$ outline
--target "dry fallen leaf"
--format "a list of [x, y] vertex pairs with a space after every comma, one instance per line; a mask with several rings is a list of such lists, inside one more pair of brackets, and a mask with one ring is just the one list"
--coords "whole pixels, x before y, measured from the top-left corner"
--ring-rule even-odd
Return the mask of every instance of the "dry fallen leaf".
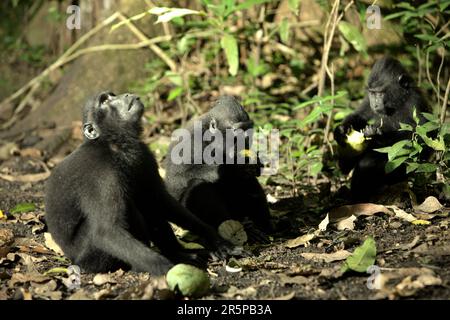
[[100, 286], [107, 283], [117, 283], [117, 281], [113, 279], [111, 274], [96, 274], [92, 280], [95, 285]]
[[410, 276], [409, 276], [402, 280], [402, 282], [395, 287], [396, 293], [403, 297], [408, 297], [414, 295], [418, 291], [423, 288], [427, 286], [440, 285], [442, 284], [442, 280], [438, 277], [428, 274], [423, 274], [414, 279]]
[[373, 215], [377, 213], [382, 213], [391, 214], [391, 213], [386, 206], [370, 203], [360, 203], [362, 204], [347, 205], [332, 209], [329, 214], [330, 222], [336, 222], [347, 218], [353, 215], [357, 217], [362, 215], [365, 216], [369, 216]]
[[70, 296], [69, 295], [68, 300], [90, 300], [93, 298], [83, 289], [79, 289], [81, 290], [78, 290]]
[[0, 174], [0, 178], [9, 182], [23, 182], [21, 183], [30, 182], [38, 182], [44, 180], [45, 180], [50, 176], [50, 172], [49, 170], [47, 171], [42, 173], [32, 174], [16, 175]]
[[[353, 230], [354, 227], [353, 222], [357, 217], [362, 216], [370, 216], [382, 212], [380, 213], [392, 214], [390, 210], [386, 207], [382, 205], [375, 204], [369, 203], [360, 203], [362, 204], [349, 205], [345, 205], [340, 207], [334, 208], [329, 212], [325, 218], [319, 225], [319, 230], [325, 231], [329, 223], [338, 223], [338, 230], [342, 230], [347, 229]], [[339, 224], [342, 221], [348, 219], [348, 220]], [[351, 218], [353, 216], [356, 218]]]
[[380, 273], [374, 275], [374, 281], [377, 285], [376, 289], [378, 290], [375, 296], [376, 299], [384, 299], [386, 298], [393, 299], [399, 296], [412, 296], [418, 291], [426, 286], [435, 285], [441, 285], [441, 280], [437, 277], [436, 277], [433, 270], [426, 268], [401, 268], [397, 269], [381, 269]]
[[60, 255], [64, 255], [63, 251], [62, 250], [56, 243], [53, 239], [50, 233], [46, 232], [48, 233], [44, 233], [45, 243], [45, 244], [47, 247], [55, 252]]
[[14, 273], [9, 281], [9, 286], [12, 287], [16, 284], [19, 283], [25, 283], [29, 282], [38, 283], [42, 283], [46, 282], [50, 280], [50, 277], [48, 277], [38, 273], [25, 273], [27, 274], [19, 273]]
[[356, 216], [352, 215], [351, 216], [343, 220], [337, 222], [336, 226], [337, 230], [354, 230], [355, 225], [354, 222], [357, 219]]
[[421, 212], [429, 213], [433, 213], [440, 210], [444, 207], [435, 197], [431, 196], [430, 196], [426, 198], [423, 203], [419, 205], [414, 207], [415, 210]]
[[32, 292], [34, 296], [42, 297], [44, 298], [48, 298], [52, 300], [60, 300], [62, 297], [62, 292], [60, 291], [56, 291], [57, 287], [57, 284], [55, 280], [51, 280], [47, 282], [42, 284], [33, 284], [32, 288]]
[[385, 206], [388, 208], [393, 210], [395, 214], [395, 216], [399, 218], [408, 222], [413, 222], [411, 221], [417, 220], [417, 218], [411, 214], [408, 213], [401, 209], [396, 206]]
[[40, 158], [42, 157], [42, 151], [36, 148], [25, 148], [21, 150], [20, 151], [20, 156], [23, 157]]
[[6, 160], [10, 158], [11, 156], [19, 151], [18, 145], [12, 142], [10, 142], [0, 146], [0, 160]]
[[295, 248], [303, 245], [305, 247], [309, 245], [309, 241], [310, 241], [316, 237], [317, 236], [313, 233], [309, 233], [301, 236], [294, 239], [288, 240], [285, 245], [286, 247], [291, 248]]
[[222, 293], [222, 296], [228, 299], [232, 299], [238, 296], [248, 299], [249, 298], [256, 296], [257, 291], [256, 288], [251, 286], [243, 289], [239, 289], [236, 287], [231, 285], [226, 293]]
[[273, 204], [277, 202], [279, 200], [270, 194], [267, 194], [267, 202], [271, 204]]
[[329, 214], [327, 214], [325, 218], [322, 220], [318, 226], [318, 229], [321, 231], [325, 231], [329, 223]]
[[1, 228], [0, 231], [0, 258], [5, 257], [9, 252], [14, 241], [14, 234], [11, 229]]
[[[294, 298], [295, 296], [295, 291], [293, 291], [285, 295], [273, 298], [272, 299], [275, 300], [290, 300]], [[267, 299], [271, 299], [272, 298], [265, 298]], [[265, 300], [264, 298], [263, 300]]]
[[341, 250], [331, 253], [301, 253], [300, 255], [306, 259], [316, 261], [322, 261], [328, 263], [335, 261], [345, 260], [347, 257], [351, 255], [351, 252], [350, 252], [346, 250]]
[[309, 280], [307, 277], [299, 275], [295, 276], [289, 276], [285, 274], [281, 273], [279, 274], [277, 274], [277, 276], [282, 286], [285, 286], [287, 284], [297, 284], [301, 285], [305, 284], [309, 282]]

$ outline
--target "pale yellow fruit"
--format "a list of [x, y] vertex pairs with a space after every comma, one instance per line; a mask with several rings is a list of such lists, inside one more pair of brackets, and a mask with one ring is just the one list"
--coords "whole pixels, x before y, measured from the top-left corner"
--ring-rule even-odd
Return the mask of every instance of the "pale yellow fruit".
[[256, 159], [257, 156], [255, 152], [249, 149], [243, 149], [239, 152], [241, 156], [241, 157], [246, 158], [252, 159], [252, 160]]
[[358, 152], [363, 152], [366, 147], [366, 139], [363, 132], [354, 130], [352, 130], [347, 136], [346, 142], [352, 149]]

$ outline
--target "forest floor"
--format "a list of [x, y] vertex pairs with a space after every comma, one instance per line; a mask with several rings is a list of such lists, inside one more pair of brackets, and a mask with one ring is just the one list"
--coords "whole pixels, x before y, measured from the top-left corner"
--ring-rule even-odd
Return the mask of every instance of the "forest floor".
[[[212, 287], [210, 291], [203, 299], [409, 299], [450, 299], [450, 220], [447, 209], [442, 207], [431, 215], [418, 214], [422, 223], [414, 224], [393, 214], [364, 212], [349, 229], [340, 231], [330, 223], [325, 231], [318, 231], [318, 226], [330, 209], [321, 209], [319, 205], [326, 203], [332, 208], [331, 199], [312, 194], [307, 197], [279, 197], [278, 201], [271, 205], [276, 215], [281, 216], [291, 227], [273, 236], [270, 244], [246, 247], [254, 254], [249, 257], [237, 259], [242, 268], [241, 272], [228, 272], [224, 262], [211, 262], [208, 266]], [[125, 272], [121, 270], [108, 274], [82, 274], [80, 288], [68, 289], [66, 269], [71, 264], [68, 260], [55, 252], [57, 248], [47, 237], [44, 219], [44, 191], [45, 181], [27, 182], [42, 170], [40, 162], [28, 157], [13, 157], [1, 165], [0, 173], [11, 178], [11, 172], [20, 172], [23, 182], [0, 180], [0, 299], [140, 299], [145, 298], [168, 299], [180, 299], [165, 289], [165, 283], [144, 273]], [[374, 289], [368, 272], [342, 272], [341, 268], [346, 258], [369, 236], [374, 238], [377, 250], [375, 265], [379, 267], [378, 289]], [[36, 207], [21, 207], [16, 204], [31, 203]], [[276, 191], [269, 186], [266, 191], [271, 195]], [[296, 238], [306, 234], [311, 235], [306, 238]]]

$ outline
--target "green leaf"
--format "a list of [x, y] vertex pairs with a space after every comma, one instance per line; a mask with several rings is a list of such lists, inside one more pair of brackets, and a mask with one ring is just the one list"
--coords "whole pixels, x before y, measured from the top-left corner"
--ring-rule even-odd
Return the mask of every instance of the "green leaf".
[[281, 41], [286, 44], [288, 43], [289, 37], [290, 27], [289, 20], [286, 18], [284, 18], [280, 26], [279, 32]]
[[424, 163], [426, 164], [419, 164], [419, 165], [416, 172], [419, 173], [423, 172], [424, 173], [431, 173], [436, 171], [438, 167], [437, 165], [429, 163]]
[[252, 7], [253, 6], [260, 4], [271, 2], [271, 0], [248, 0], [236, 6], [234, 11], [236, 11], [248, 9]]
[[417, 115], [417, 111], [415, 106], [412, 108], [414, 108], [413, 111], [413, 118], [417, 125], [420, 123], [420, 120], [418, 116]]
[[187, 15], [203, 15], [206, 13], [199, 11], [183, 8], [175, 8], [159, 7], [155, 7], [148, 10], [148, 13], [153, 14], [158, 16], [158, 20], [154, 23], [157, 24], [163, 22], [168, 22], [175, 18], [180, 17]]
[[431, 113], [423, 112], [422, 114], [425, 119], [431, 122], [438, 122], [439, 120], [437, 116]]
[[424, 131], [427, 133], [431, 131], [437, 130], [438, 129], [440, 125], [438, 123], [432, 122], [427, 122], [420, 126], [424, 129]]
[[310, 176], [315, 177], [320, 173], [323, 167], [323, 163], [321, 162], [316, 162], [312, 164], [310, 168]]
[[220, 43], [223, 50], [224, 50], [229, 67], [228, 71], [232, 76], [236, 76], [238, 70], [239, 62], [239, 55], [237, 42], [235, 38], [230, 34], [225, 34], [222, 38]]
[[[404, 155], [405, 153], [401, 151], [404, 151], [406, 149], [403, 148], [409, 144], [411, 147], [411, 141], [409, 140], [401, 140], [390, 147], [390, 149], [388, 153], [388, 160], [391, 161], [397, 157], [399, 155]], [[406, 152], [409, 153], [409, 152], [407, 149]]]
[[333, 95], [322, 97], [317, 97], [317, 96], [309, 100], [299, 104], [293, 107], [293, 110], [295, 110], [303, 108], [313, 104], [319, 103], [320, 104], [327, 101], [335, 99], [335, 100], [340, 98], [346, 95], [348, 93], [345, 91], [338, 91], [336, 95], [332, 96]]
[[419, 164], [417, 163], [409, 163], [407, 164], [406, 173], [408, 174], [415, 171], [419, 166]]
[[450, 1], [444, 1], [440, 3], [440, 11], [443, 12], [446, 8], [450, 6]]
[[368, 237], [361, 246], [355, 249], [352, 255], [347, 258], [343, 265], [341, 269], [344, 272], [351, 270], [358, 272], [365, 273], [370, 266], [374, 265], [376, 256], [376, 243], [372, 237]]
[[374, 150], [381, 153], [387, 153], [391, 150], [391, 146], [386, 147], [380, 148], [374, 149]]
[[439, 41], [439, 38], [434, 35], [424, 34], [418, 34], [420, 35], [415, 35], [415, 37], [421, 40], [428, 41], [432, 41], [430, 42], [434, 43]]
[[408, 158], [407, 156], [403, 156], [387, 162], [385, 168], [386, 173], [389, 173], [393, 171], [406, 161]]
[[177, 48], [180, 53], [185, 53], [192, 47], [195, 42], [192, 37], [188, 36], [183, 36], [177, 43]]
[[246, 66], [248, 71], [253, 77], [257, 77], [266, 73], [270, 70], [269, 66], [262, 61], [260, 59], [258, 63], [256, 63], [256, 60], [252, 57], [250, 57], [246, 62]]
[[170, 71], [166, 71], [168, 72], [165, 72], [165, 76], [168, 78], [171, 83], [177, 86], [181, 86], [183, 85], [183, 81], [182, 76], [178, 73]]
[[413, 131], [413, 127], [410, 124], [400, 123], [400, 131]]
[[405, 15], [405, 11], [401, 11], [403, 12], [399, 12], [395, 13], [385, 16], [384, 20], [386, 20], [386, 21], [395, 19], [399, 17], [401, 17]]
[[34, 211], [36, 210], [36, 206], [32, 203], [22, 203], [18, 204], [12, 209], [10, 211], [11, 214], [24, 213]]
[[45, 272], [44, 271], [44, 275], [61, 274], [66, 274], [68, 273], [68, 269], [63, 267], [57, 267], [50, 269]]
[[446, 136], [444, 135], [450, 134], [450, 123], [446, 123], [442, 124], [442, 126], [440, 130], [440, 135], [442, 136]]
[[323, 113], [327, 113], [333, 109], [333, 106], [331, 105], [324, 105], [322, 106], [318, 106], [313, 109], [299, 124], [299, 127], [303, 127], [311, 123], [316, 121]]
[[417, 9], [409, 3], [407, 2], [402, 2], [397, 4], [396, 3], [395, 7], [398, 8], [406, 9], [410, 11], [414, 11]]
[[340, 31], [346, 40], [351, 43], [354, 48], [359, 52], [367, 53], [367, 45], [365, 39], [361, 33], [356, 26], [345, 21], [341, 21], [338, 26]]
[[442, 136], [439, 136], [439, 139], [432, 139], [422, 135], [420, 135], [421, 137], [427, 145], [436, 151], [445, 151], [445, 144], [444, 140]]
[[175, 99], [182, 94], [183, 90], [183, 88], [181, 87], [176, 87], [169, 92], [169, 97], [168, 95], [167, 101], [171, 101]]
[[298, 15], [299, 11], [299, 8], [301, 0], [288, 0], [288, 6], [291, 11], [296, 15]]

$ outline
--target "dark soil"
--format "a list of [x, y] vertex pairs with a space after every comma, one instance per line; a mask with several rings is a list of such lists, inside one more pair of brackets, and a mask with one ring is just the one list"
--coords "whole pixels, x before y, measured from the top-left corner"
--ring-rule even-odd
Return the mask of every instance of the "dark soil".
[[[445, 211], [431, 220], [430, 225], [416, 225], [385, 214], [357, 218], [355, 230], [338, 231], [330, 226], [308, 245], [290, 249], [285, 246], [286, 241], [315, 230], [328, 211], [318, 204], [333, 205], [328, 198], [320, 199], [320, 195], [312, 195], [307, 197], [283, 198], [273, 205], [274, 212], [283, 215], [278, 221], [285, 231], [276, 234], [269, 245], [256, 245], [245, 247], [254, 255], [238, 260], [243, 268], [242, 272], [232, 273], [225, 270], [225, 262], [210, 262], [208, 269], [213, 287], [205, 299], [373, 299], [378, 298], [405, 299], [450, 299], [450, 239], [449, 218]], [[10, 182], [0, 179], [0, 208], [7, 217], [0, 220], [0, 230], [5, 228], [13, 231], [15, 241], [8, 246], [9, 255], [0, 256], [0, 299], [138, 299], [145, 298], [168, 299], [179, 299], [165, 289], [162, 281], [157, 282], [147, 274], [118, 271], [107, 276], [107, 281], [93, 283], [94, 274], [82, 274], [80, 289], [69, 289], [65, 284], [68, 275], [61, 273], [53, 273], [43, 276], [45, 272], [54, 268], [70, 266], [70, 262], [46, 247], [44, 236], [46, 229], [44, 223], [44, 181], [33, 183]], [[377, 252], [376, 265], [382, 268], [381, 272], [406, 268], [424, 268], [431, 271], [440, 282], [433, 285], [411, 285], [411, 290], [401, 292], [393, 288], [401, 282], [417, 280], [421, 273], [412, 275], [409, 280], [404, 276], [391, 280], [391, 284], [386, 286], [384, 295], [380, 295], [381, 290], [370, 290], [367, 286], [368, 273], [341, 273], [340, 268], [344, 260], [327, 263], [308, 260], [300, 255], [305, 252], [322, 253], [332, 253], [343, 249], [353, 252], [370, 235], [376, 240]], [[22, 174], [35, 172], [39, 166], [30, 158], [15, 157], [3, 163], [0, 169], [5, 172], [5, 168]], [[8, 212], [19, 203], [34, 203], [37, 209], [27, 213], [12, 214]], [[268, 187], [267, 192], [272, 193], [272, 187]]]

